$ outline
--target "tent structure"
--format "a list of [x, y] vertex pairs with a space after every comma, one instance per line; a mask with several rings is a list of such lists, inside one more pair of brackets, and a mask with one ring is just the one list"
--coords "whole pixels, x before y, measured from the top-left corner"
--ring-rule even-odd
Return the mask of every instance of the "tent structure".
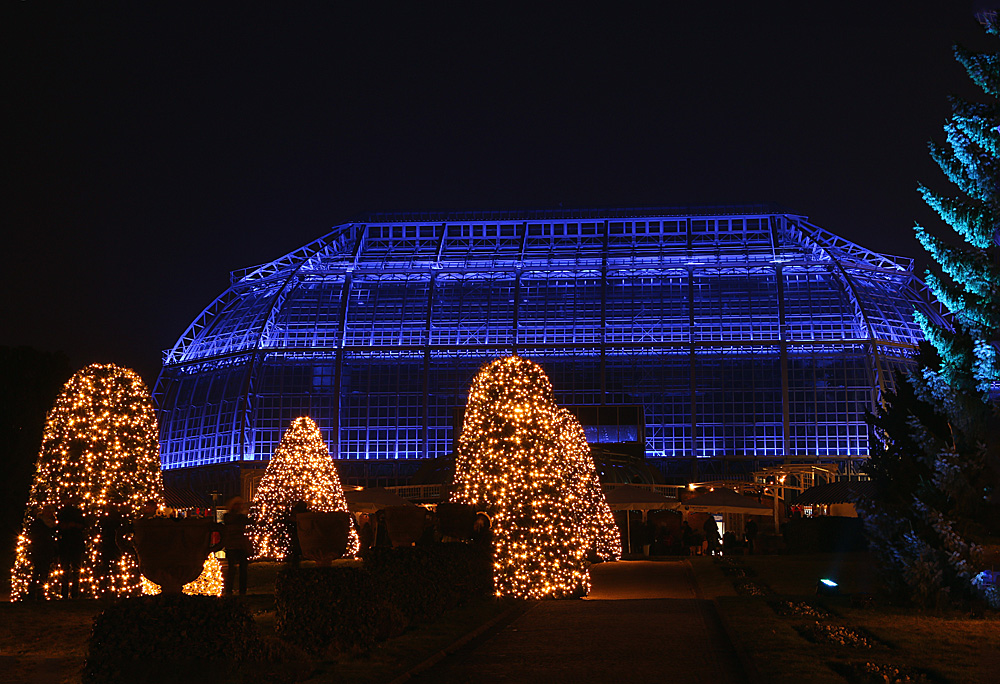
[[807, 504], [817, 505], [821, 504], [825, 505], [836, 504], [853, 504], [857, 498], [872, 498], [875, 493], [874, 483], [867, 481], [839, 481], [818, 485], [805, 490], [791, 502], [798, 505]]
[[671, 507], [687, 512], [730, 513], [740, 513], [752, 515], [772, 515], [772, 507], [749, 497], [739, 494], [732, 489], [724, 488], [716, 488], [715, 490], [694, 497], [678, 504], [673, 504]]
[[817, 485], [805, 490], [790, 502], [798, 506], [812, 505], [826, 507], [822, 510], [829, 516], [857, 517], [855, 503], [856, 499], [871, 499], [875, 493], [874, 483], [870, 481], [843, 480]]
[[[611, 511], [624, 511], [639, 510], [643, 512], [643, 521], [648, 510], [672, 509], [676, 507], [676, 502], [659, 493], [630, 485], [624, 485], [605, 492], [605, 496]], [[626, 532], [627, 550], [631, 551], [630, 517], [626, 513]]]
[[413, 506], [413, 503], [381, 487], [373, 487], [360, 490], [344, 492], [349, 510], [353, 513], [373, 513], [386, 508], [396, 506]]
[[607, 491], [605, 497], [611, 510], [615, 511], [626, 510], [639, 510], [643, 511], [676, 508], [677, 502], [659, 493], [630, 485], [625, 485]]

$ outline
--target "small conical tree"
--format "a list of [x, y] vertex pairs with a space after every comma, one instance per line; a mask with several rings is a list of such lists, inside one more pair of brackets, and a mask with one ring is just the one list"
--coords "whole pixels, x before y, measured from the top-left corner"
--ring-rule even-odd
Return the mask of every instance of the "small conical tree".
[[584, 502], [577, 498], [580, 489], [567, 481], [574, 468], [561, 445], [552, 386], [542, 369], [530, 361], [514, 356], [486, 363], [472, 383], [458, 448], [452, 500], [472, 504], [491, 512], [494, 525], [494, 587], [497, 595], [525, 598], [562, 597], [585, 594], [589, 588], [589, 573], [585, 561], [588, 539]]
[[[145, 501], [162, 501], [163, 493], [155, 413], [147, 387], [134, 371], [116, 366], [94, 364], [76, 373], [67, 382], [48, 415], [22, 531], [18, 539], [15, 564], [12, 573], [12, 596], [15, 601], [25, 597], [33, 571], [33, 557], [29, 532], [34, 512], [43, 505], [59, 506], [74, 504], [83, 512], [86, 523], [86, 548], [80, 572], [81, 595], [95, 597], [110, 595], [134, 595], [140, 592], [139, 574], [130, 555], [124, 554], [113, 563], [106, 562], [101, 553], [114, 547], [115, 540], [102, 540], [102, 519], [112, 514], [126, 520], [135, 519]], [[57, 595], [57, 567], [53, 566], [48, 575], [46, 597]]]
[[[931, 155], [961, 195], [945, 196], [920, 185], [922, 196], [954, 233], [946, 240], [917, 225], [917, 237], [937, 265], [925, 275], [927, 284], [951, 315], [950, 324], [915, 314], [931, 347], [922, 357], [919, 369], [871, 420], [882, 442], [874, 446], [869, 468], [876, 485], [876, 497], [858, 504], [876, 556], [900, 595], [922, 605], [964, 603], [980, 596], [1000, 606], [1000, 598], [977, 580], [988, 565], [982, 549], [1000, 542], [1000, 408], [990, 393], [1000, 380], [997, 351], [1000, 346], [1000, 189], [1000, 53], [979, 54], [955, 47], [956, 58], [988, 98], [984, 103], [952, 98], [952, 114], [945, 126], [947, 147], [931, 143]], [[995, 39], [1000, 32], [995, 16], [985, 22], [986, 30]]]
[[[251, 527], [250, 534], [256, 557], [285, 559], [292, 548], [286, 523], [291, 507], [298, 502], [304, 502], [311, 512], [347, 511], [346, 500], [334, 462], [318, 426], [308, 416], [295, 419], [283, 436], [265, 471], [250, 507]], [[347, 554], [355, 555], [359, 548], [359, 536], [351, 525]]]
[[577, 418], [565, 408], [559, 408], [556, 413], [561, 447], [569, 461], [569, 472], [567, 480], [575, 489], [574, 497], [583, 502], [585, 523], [588, 539], [588, 548], [592, 548], [600, 559], [606, 561], [620, 560], [622, 551], [621, 535], [602, 489], [586, 435]]

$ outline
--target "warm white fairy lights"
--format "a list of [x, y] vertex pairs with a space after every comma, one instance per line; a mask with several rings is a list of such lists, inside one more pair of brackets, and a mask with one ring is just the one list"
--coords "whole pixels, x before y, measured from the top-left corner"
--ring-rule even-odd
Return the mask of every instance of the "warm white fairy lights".
[[602, 489], [592, 455], [584, 430], [575, 416], [563, 407], [556, 410], [560, 443], [568, 463], [569, 474], [567, 478], [569, 485], [575, 489], [574, 496], [583, 502], [584, 519], [588, 537], [588, 548], [592, 548], [600, 559], [606, 561], [620, 560], [622, 551], [620, 533]]
[[[210, 555], [204, 562], [202, 573], [192, 582], [183, 585], [182, 593], [190, 595], [221, 596], [224, 588], [224, 580], [221, 561]], [[155, 595], [161, 593], [161, 587], [142, 576], [141, 581], [141, 592], [146, 595]]]
[[[45, 504], [57, 507], [72, 503], [82, 511], [86, 525], [84, 532], [86, 546], [80, 569], [80, 597], [135, 595], [141, 590], [136, 563], [126, 554], [109, 560], [102, 558], [102, 552], [116, 547], [117, 540], [101, 540], [110, 527], [101, 523], [112, 514], [124, 522], [134, 519], [145, 501], [162, 499], [163, 490], [159, 459], [156, 419], [148, 390], [140, 377], [132, 370], [112, 365], [94, 364], [76, 373], [64, 386], [48, 416], [21, 532], [17, 542], [15, 563], [12, 573], [12, 600], [26, 598], [33, 569], [29, 532], [34, 512]], [[56, 598], [58, 594], [62, 570], [54, 563], [43, 576], [41, 598]]]
[[[292, 506], [297, 502], [305, 502], [310, 512], [348, 511], [340, 480], [328, 448], [316, 423], [308, 417], [295, 419], [282, 438], [265, 471], [250, 507], [251, 528], [250, 535], [256, 556], [282, 560], [291, 552], [286, 521]], [[353, 524], [350, 528], [347, 555], [355, 555], [359, 548], [359, 538]]]
[[[605, 536], [604, 519], [591, 520], [600, 510], [591, 484], [592, 461], [589, 468], [581, 461], [584, 452], [572, 425], [555, 404], [552, 387], [543, 370], [532, 362], [513, 355], [485, 365], [473, 381], [458, 447], [453, 500], [483, 508], [491, 512], [494, 525], [494, 587], [497, 595], [526, 598], [565, 597], [585, 594], [589, 589], [589, 572], [585, 557], [589, 547]], [[603, 541], [598, 545], [610, 557], [614, 557], [611, 541]]]

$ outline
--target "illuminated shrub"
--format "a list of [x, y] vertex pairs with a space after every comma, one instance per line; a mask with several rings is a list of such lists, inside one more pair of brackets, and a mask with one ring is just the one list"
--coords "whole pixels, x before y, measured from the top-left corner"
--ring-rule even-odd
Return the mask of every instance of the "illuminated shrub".
[[[81, 370], [68, 380], [48, 415], [12, 573], [12, 599], [25, 599], [33, 570], [29, 533], [34, 510], [43, 505], [61, 506], [74, 503], [82, 512], [86, 522], [85, 549], [80, 570], [80, 596], [93, 597], [112, 595], [136, 595], [141, 591], [138, 570], [130, 555], [117, 552], [116, 539], [102, 539], [113, 527], [102, 523], [113, 517], [123, 520], [133, 520], [146, 500], [162, 501], [162, 483], [159, 460], [156, 419], [148, 390], [142, 380], [134, 371], [116, 366], [95, 364]], [[53, 599], [58, 593], [60, 570], [54, 563], [43, 580], [43, 595]]]
[[[202, 572], [198, 578], [182, 587], [182, 593], [189, 595], [222, 596], [224, 585], [224, 580], [221, 561], [210, 555], [204, 563]], [[161, 593], [161, 587], [143, 576], [140, 581], [143, 595], [157, 595]]]
[[589, 573], [585, 560], [587, 549], [595, 542], [608, 557], [615, 557], [612, 539], [604, 539], [604, 520], [599, 503], [603, 499], [592, 462], [588, 465], [583, 462], [586, 441], [575, 419], [571, 420], [556, 407], [551, 384], [539, 365], [513, 355], [484, 365], [472, 383], [458, 449], [453, 500], [474, 505], [491, 512], [494, 525], [494, 588], [497, 595], [527, 598], [562, 597], [585, 594], [589, 588]]
[[604, 494], [584, 431], [576, 417], [565, 409], [558, 409], [556, 414], [561, 447], [568, 462], [569, 474], [566, 481], [574, 488], [573, 498], [581, 502], [589, 549], [593, 549], [601, 560], [619, 560], [622, 552], [620, 533]]
[[[267, 467], [251, 504], [250, 515], [252, 522], [250, 533], [256, 556], [281, 560], [287, 557], [291, 549], [291, 543], [286, 522], [291, 508], [297, 502], [305, 502], [310, 511], [348, 511], [346, 501], [336, 468], [327, 446], [316, 423], [307, 416], [295, 420], [284, 435]], [[358, 532], [351, 526], [347, 554], [354, 555], [359, 550]]]

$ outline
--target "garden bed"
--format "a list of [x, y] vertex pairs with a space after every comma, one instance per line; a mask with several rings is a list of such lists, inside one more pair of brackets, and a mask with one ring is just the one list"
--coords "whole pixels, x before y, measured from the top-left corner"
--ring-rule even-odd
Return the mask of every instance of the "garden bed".
[[[996, 636], [1000, 631], [1000, 615], [975, 616], [959, 613], [931, 613], [889, 606], [878, 600], [871, 564], [863, 554], [813, 554], [809, 556], [748, 556], [737, 561], [756, 572], [755, 580], [776, 591], [772, 596], [720, 594], [721, 564], [691, 564], [703, 595], [714, 600], [738, 647], [752, 663], [761, 682], [791, 683], [796, 682], [852, 684], [883, 683], [994, 682], [1000, 669], [1000, 650]], [[831, 596], [815, 595], [816, 579], [833, 575], [844, 594]], [[747, 581], [731, 575], [726, 583]]]

